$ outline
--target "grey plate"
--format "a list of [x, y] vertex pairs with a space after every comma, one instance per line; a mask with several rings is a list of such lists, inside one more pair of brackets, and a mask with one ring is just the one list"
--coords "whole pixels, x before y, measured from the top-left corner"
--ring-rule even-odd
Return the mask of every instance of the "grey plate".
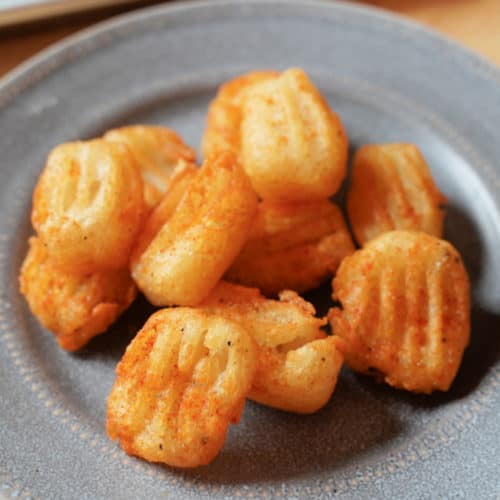
[[[0, 485], [5, 493], [47, 498], [260, 497], [286, 497], [427, 498], [447, 497], [492, 498], [500, 491], [498, 473], [500, 437], [500, 316], [500, 226], [500, 143], [500, 72], [473, 55], [422, 28], [392, 16], [348, 4], [303, 2], [260, 2], [171, 5], [145, 10], [99, 26], [51, 48], [4, 79], [0, 86], [0, 148], [1, 154], [0, 291]], [[74, 356], [58, 350], [50, 334], [39, 327], [17, 291], [17, 274], [30, 232], [29, 217], [31, 192], [49, 149], [62, 141], [98, 135], [106, 128], [126, 123], [151, 122], [173, 126], [193, 145], [199, 144], [207, 105], [220, 81], [253, 68], [283, 68], [294, 65], [305, 67], [343, 118], [353, 148], [370, 141], [415, 141], [425, 153], [441, 189], [450, 199], [446, 235], [462, 252], [472, 280], [474, 294], [472, 342], [451, 392], [425, 397], [395, 391], [344, 371], [330, 404], [315, 416], [299, 417], [248, 404], [241, 424], [231, 429], [223, 452], [210, 466], [192, 471], [175, 471], [130, 458], [106, 438], [104, 429], [106, 396], [112, 384], [114, 366], [147, 313], [147, 305], [140, 301], [116, 326]]]

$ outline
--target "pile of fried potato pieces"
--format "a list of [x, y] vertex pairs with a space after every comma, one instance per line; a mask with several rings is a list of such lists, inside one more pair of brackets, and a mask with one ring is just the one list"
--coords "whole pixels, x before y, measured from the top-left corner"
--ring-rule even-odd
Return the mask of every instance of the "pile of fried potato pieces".
[[[356, 251], [341, 210], [330, 200], [347, 176], [348, 140], [342, 123], [303, 70], [293, 68], [283, 72], [264, 71], [248, 73], [222, 85], [209, 108], [202, 149], [205, 160], [199, 169], [195, 163], [196, 154], [174, 131], [157, 126], [131, 126], [108, 131], [102, 138], [59, 145], [51, 152], [34, 191], [32, 217], [34, 232], [20, 275], [20, 288], [36, 318], [54, 334], [60, 346], [72, 352], [106, 329], [133, 301], [139, 289], [159, 310], [150, 317], [128, 347], [116, 370], [117, 378], [108, 400], [107, 431], [129, 454], [178, 467], [193, 467], [209, 463], [223, 447], [228, 426], [239, 421], [246, 399], [286, 411], [309, 414], [322, 408], [332, 396], [343, 361], [353, 370], [371, 375], [393, 387], [423, 393], [448, 390], [456, 374], [469, 339], [469, 281], [459, 253], [442, 236], [445, 199], [436, 186], [426, 163], [418, 148], [409, 144], [367, 145], [356, 151], [347, 198], [347, 211], [352, 231], [361, 248]], [[333, 275], [333, 297], [338, 303], [325, 318], [318, 318], [313, 306], [297, 294], [317, 287]], [[333, 335], [323, 332], [329, 322]]]

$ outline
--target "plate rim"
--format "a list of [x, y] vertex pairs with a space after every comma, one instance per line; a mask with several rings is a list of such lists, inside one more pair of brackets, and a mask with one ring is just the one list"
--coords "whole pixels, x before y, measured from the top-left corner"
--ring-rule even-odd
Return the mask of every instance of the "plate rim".
[[[201, 8], [219, 8], [241, 6], [254, 9], [259, 7], [271, 9], [277, 6], [288, 8], [307, 6], [311, 8], [343, 11], [363, 16], [368, 16], [390, 24], [397, 28], [406, 27], [414, 37], [423, 35], [428, 42], [436, 43], [456, 57], [462, 58], [471, 68], [476, 73], [486, 74], [500, 83], [500, 68], [480, 54], [450, 36], [410, 18], [377, 6], [349, 2], [345, 0], [189, 0], [181, 2], [170, 3], [148, 6], [101, 21], [57, 41], [33, 55], [9, 71], [0, 78], [0, 111], [24, 91], [58, 69], [66, 61], [60, 61], [68, 51], [91, 41], [95, 41], [105, 34], [118, 34], [129, 26], [139, 23], [160, 13], [164, 16], [180, 14]], [[30, 80], [30, 75], [39, 68], [54, 60], [58, 62], [48, 71], [44, 71], [38, 78]], [[9, 86], [26, 82], [18, 91], [9, 93]], [[86, 56], [91, 51], [83, 51], [70, 61]], [[1, 96], [7, 93], [7, 98]]]
[[[200, 6], [207, 7], [210, 2], [197, 0], [179, 4], [169, 4], [149, 7], [108, 20], [81, 31], [52, 45], [28, 60], [10, 72], [0, 80], [0, 113], [5, 105], [19, 98], [25, 90], [41, 81], [53, 72], [58, 70], [63, 62], [52, 67], [38, 79], [34, 80], [29, 79], [40, 67], [50, 63], [54, 58], [59, 61], [64, 58], [66, 53], [70, 52], [81, 44], [97, 39], [111, 30], [119, 38], [120, 31], [128, 26], [137, 23], [141, 24], [151, 18], [158, 12], [162, 12], [165, 16], [172, 12], [187, 11]], [[452, 40], [445, 37], [431, 29], [409, 20], [401, 16], [389, 13], [378, 8], [361, 6], [344, 2], [336, 2], [297, 0], [274, 0], [270, 2], [263, 0], [252, 0], [248, 2], [231, 0], [218, 0], [212, 4], [216, 6], [239, 5], [253, 6], [262, 5], [268, 6], [279, 5], [301, 5], [340, 8], [349, 13], [360, 11], [365, 15], [374, 15], [401, 27], [401, 23], [413, 29], [412, 35], [419, 37], [423, 34], [428, 41], [444, 43], [447, 48], [458, 55], [458, 53], [482, 72], [486, 71], [500, 81], [500, 69], [473, 52]], [[2, 94], [9, 91], [9, 86], [18, 82], [27, 82], [26, 86], [21, 85], [19, 92], [2, 101]], [[91, 46], [90, 50], [78, 53], [74, 60], [87, 56], [95, 50], [96, 46]], [[114, 43], [116, 39], [112, 38], [110, 43]]]

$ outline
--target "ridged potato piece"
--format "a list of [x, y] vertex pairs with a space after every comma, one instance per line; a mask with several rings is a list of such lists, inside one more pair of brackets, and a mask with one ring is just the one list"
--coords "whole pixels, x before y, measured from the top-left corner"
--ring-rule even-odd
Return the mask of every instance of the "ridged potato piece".
[[348, 140], [340, 119], [329, 107], [326, 101], [304, 72], [299, 69], [289, 69], [276, 78], [267, 80], [253, 85], [246, 94], [242, 104], [242, 116], [240, 132], [241, 148], [241, 162], [255, 189], [261, 198], [285, 201], [317, 200], [329, 197], [337, 191], [346, 173]]
[[149, 125], [135, 125], [109, 130], [103, 137], [106, 141], [124, 143], [128, 146], [138, 163], [144, 184], [144, 199], [146, 207], [149, 210], [156, 206], [161, 199], [166, 190], [171, 175], [179, 162], [195, 163], [196, 157], [196, 152], [184, 143], [181, 137], [174, 131], [165, 127]]
[[131, 267], [134, 268], [142, 255], [163, 226], [170, 218], [175, 211], [182, 198], [187, 191], [189, 185], [196, 175], [198, 168], [191, 163], [180, 162], [174, 169], [168, 181], [165, 193], [159, 203], [150, 213], [147, 217], [138, 237], [131, 256]]
[[257, 205], [257, 199], [248, 179], [232, 154], [223, 153], [208, 158], [188, 185], [187, 190], [172, 215], [161, 228], [139, 258], [132, 264], [132, 275], [141, 290], [154, 305], [195, 305], [206, 297], [228, 268], [245, 243], [250, 231]]
[[245, 94], [251, 86], [258, 82], [276, 78], [280, 73], [273, 71], [255, 71], [237, 77], [221, 85], [215, 98], [210, 104], [208, 111], [206, 127], [202, 141], [202, 151], [205, 158], [211, 155], [225, 151], [229, 151], [238, 156], [240, 149], [240, 129], [242, 108], [242, 104]]
[[334, 297], [342, 303], [342, 309], [334, 308], [329, 311], [329, 319], [334, 333], [346, 340], [345, 360], [353, 370], [376, 376], [394, 387], [416, 392], [429, 393], [435, 390], [448, 390], [457, 372], [470, 335], [470, 305], [468, 276], [459, 254], [450, 243], [421, 232], [394, 231], [386, 233], [371, 241], [363, 248], [342, 262], [333, 281]]
[[277, 203], [266, 201], [259, 203], [258, 210], [249, 239], [241, 252], [226, 274], [226, 279], [243, 285], [257, 287], [266, 295], [274, 295], [285, 289], [291, 289], [300, 292], [315, 288], [334, 273], [343, 258], [354, 252], [354, 245], [339, 208], [327, 199], [313, 202]]
[[117, 378], [108, 400], [107, 413], [107, 431], [111, 439], [117, 439], [126, 452], [153, 462], [159, 462], [178, 467], [194, 467], [207, 464], [214, 459], [223, 446], [229, 424], [238, 422], [255, 371], [256, 359], [254, 342], [242, 326], [227, 319], [191, 308], [174, 308], [159, 311], [152, 315], [128, 347], [116, 370]]
[[61, 144], [49, 154], [45, 168], [36, 186], [33, 198], [32, 223], [38, 235], [46, 246], [50, 256], [58, 266], [72, 273], [92, 272], [109, 269], [119, 269], [127, 266], [130, 254], [141, 223], [144, 208], [142, 181], [136, 161], [127, 146], [98, 139], [89, 141]]
[[21, 292], [26, 298], [32, 312], [43, 325], [54, 334], [60, 346], [65, 349], [71, 351], [79, 349], [93, 337], [104, 332], [133, 301], [136, 295], [136, 288], [127, 268], [119, 270], [102, 271], [84, 275], [79, 275], [60, 270], [52, 262], [44, 245], [39, 238], [33, 237], [29, 241], [30, 248], [22, 266], [19, 279]]
[[423, 156], [417, 147], [411, 144], [384, 144], [380, 145], [367, 145], [360, 148], [355, 155], [351, 183], [347, 197], [347, 207], [349, 219], [356, 239], [361, 245], [385, 232], [398, 229], [422, 231], [438, 237], [442, 236], [445, 198], [438, 189]]
[[320, 328], [327, 321], [315, 317], [314, 307], [292, 291], [281, 292], [279, 301], [267, 299], [260, 294], [259, 290], [240, 286], [221, 281], [200, 306], [209, 311], [244, 325], [257, 343], [257, 369], [248, 398], [268, 406], [296, 413], [313, 413], [325, 405], [332, 395], [343, 360], [343, 356], [339, 347], [342, 342], [341, 338], [327, 336]]

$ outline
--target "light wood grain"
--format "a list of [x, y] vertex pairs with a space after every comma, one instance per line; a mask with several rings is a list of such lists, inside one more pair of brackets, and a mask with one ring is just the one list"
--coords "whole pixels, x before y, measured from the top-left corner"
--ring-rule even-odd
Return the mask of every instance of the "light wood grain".
[[485, 57], [500, 67], [500, 0], [373, 0], [368, 2], [360, 2], [387, 9], [404, 15], [435, 29]]
[[24, 6], [7, 8], [7, 10], [0, 9], [0, 29], [4, 27], [15, 25], [21, 22], [34, 22], [46, 18], [66, 14], [72, 14], [89, 10], [89, 9], [112, 6], [134, 2], [139, 0], [65, 0], [37, 1], [30, 0], [27, 4], [21, 3]]
[[[500, 66], [500, 0], [373, 0], [357, 2], [387, 9], [402, 14], [437, 30], [487, 58], [492, 62]], [[13, 68], [29, 57], [51, 44], [99, 20], [109, 17], [109, 13], [93, 15], [91, 19], [73, 18], [44, 26], [40, 25], [19, 28], [0, 35], [0, 76]]]
[[16, 32], [0, 37], [0, 75], [4, 74], [31, 56], [55, 42], [87, 26], [86, 22], [73, 21], [69, 26], [53, 26], [50, 30], [40, 29], [29, 30], [29, 33], [18, 33]]

